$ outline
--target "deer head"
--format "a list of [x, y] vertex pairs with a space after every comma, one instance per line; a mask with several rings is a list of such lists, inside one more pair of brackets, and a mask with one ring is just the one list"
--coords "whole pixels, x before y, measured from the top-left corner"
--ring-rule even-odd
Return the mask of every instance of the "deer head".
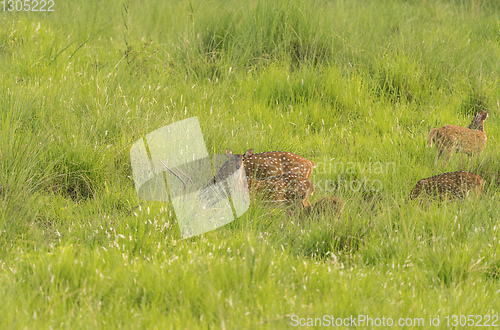
[[473, 119], [471, 123], [468, 127], [470, 129], [475, 129], [480, 131], [484, 131], [484, 129], [483, 124], [484, 126], [484, 121], [487, 119], [489, 112], [484, 112], [482, 109]]

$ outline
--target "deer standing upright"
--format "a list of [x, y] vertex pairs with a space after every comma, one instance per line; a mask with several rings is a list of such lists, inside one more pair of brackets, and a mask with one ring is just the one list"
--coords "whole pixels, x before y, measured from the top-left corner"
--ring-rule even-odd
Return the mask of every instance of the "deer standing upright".
[[432, 147], [434, 141], [439, 149], [437, 157], [438, 158], [446, 151], [448, 161], [449, 160], [453, 151], [460, 151], [470, 155], [481, 153], [485, 146], [487, 138], [484, 129], [484, 121], [488, 118], [488, 113], [481, 110], [474, 118], [469, 126], [466, 128], [460, 126], [450, 125], [446, 125], [442, 127], [431, 129], [428, 140], [431, 147]]
[[441, 199], [449, 198], [448, 199], [466, 198], [472, 191], [479, 195], [481, 194], [484, 188], [484, 181], [480, 176], [470, 173], [462, 171], [454, 172], [446, 173], [427, 178], [422, 179], [418, 181], [415, 187], [410, 194], [410, 199], [414, 199], [422, 194], [426, 194], [430, 196], [435, 196]]

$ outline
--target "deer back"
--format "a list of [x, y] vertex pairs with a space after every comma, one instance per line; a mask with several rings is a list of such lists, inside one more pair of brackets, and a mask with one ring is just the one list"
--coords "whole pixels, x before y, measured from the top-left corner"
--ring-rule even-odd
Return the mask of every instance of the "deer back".
[[314, 162], [295, 154], [288, 152], [275, 151], [253, 154], [253, 150], [251, 149], [244, 154], [244, 164], [247, 177], [252, 178], [261, 179], [284, 174], [289, 173], [297, 174], [309, 179], [312, 173], [312, 170], [315, 166]]

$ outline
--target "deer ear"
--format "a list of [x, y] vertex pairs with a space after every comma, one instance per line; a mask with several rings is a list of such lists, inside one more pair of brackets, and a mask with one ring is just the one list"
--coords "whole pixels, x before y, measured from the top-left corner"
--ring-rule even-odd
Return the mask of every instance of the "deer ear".
[[246, 151], [244, 155], [245, 159], [247, 157], [251, 157], [253, 153], [253, 149], [250, 149]]
[[231, 150], [227, 148], [226, 149], [225, 151], [227, 155], [232, 155], [233, 154]]

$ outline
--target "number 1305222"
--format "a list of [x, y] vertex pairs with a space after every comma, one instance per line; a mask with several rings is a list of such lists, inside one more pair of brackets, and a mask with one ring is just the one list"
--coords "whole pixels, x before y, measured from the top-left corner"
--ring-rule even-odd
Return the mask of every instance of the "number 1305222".
[[54, 0], [0, 0], [0, 7], [4, 11], [15, 11], [20, 12], [22, 11], [29, 12], [27, 11], [36, 12], [54, 11]]

